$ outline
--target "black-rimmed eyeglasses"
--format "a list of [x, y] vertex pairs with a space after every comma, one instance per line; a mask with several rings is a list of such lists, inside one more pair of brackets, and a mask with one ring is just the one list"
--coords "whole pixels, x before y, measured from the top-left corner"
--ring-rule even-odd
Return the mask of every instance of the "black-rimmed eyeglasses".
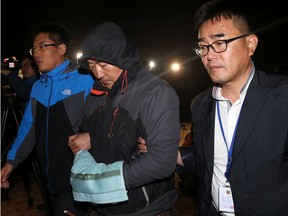
[[226, 51], [228, 44], [233, 41], [250, 35], [247, 34], [245, 35], [243, 35], [236, 37], [224, 40], [219, 40], [215, 41], [211, 44], [207, 45], [200, 45], [195, 47], [194, 50], [198, 56], [203, 57], [207, 55], [210, 47], [211, 47], [212, 50], [217, 53], [221, 53], [225, 51]]
[[31, 48], [29, 51], [30, 54], [33, 55], [34, 55], [36, 51], [44, 49], [45, 47], [52, 46], [57, 46], [61, 44], [50, 43], [52, 44], [46, 44], [44, 43], [40, 45], [41, 46]]

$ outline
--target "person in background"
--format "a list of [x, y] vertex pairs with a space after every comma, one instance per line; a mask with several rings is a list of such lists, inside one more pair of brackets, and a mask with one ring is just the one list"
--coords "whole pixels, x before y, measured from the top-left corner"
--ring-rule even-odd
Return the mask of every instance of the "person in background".
[[13, 69], [3, 68], [1, 70], [1, 74], [5, 75], [6, 78], [12, 89], [15, 93], [17, 97], [19, 97], [24, 112], [30, 98], [30, 93], [32, 89], [33, 84], [39, 79], [40, 75], [38, 71], [38, 68], [33, 57], [30, 55], [26, 55], [21, 62], [21, 66], [20, 69], [22, 73], [23, 78], [22, 79], [19, 75], [19, 71], [17, 67]]
[[[198, 213], [199, 216], [215, 216], [219, 215], [236, 216], [258, 216], [263, 215], [284, 216], [288, 215], [288, 111], [288, 77], [284, 75], [277, 75], [272, 72], [267, 73], [257, 68], [252, 59], [258, 43], [258, 38], [253, 32], [249, 17], [245, 10], [247, 6], [230, 1], [217, 0], [204, 3], [195, 15], [194, 26], [198, 33], [198, 44], [194, 50], [200, 57], [204, 66], [213, 82], [213, 86], [200, 94], [192, 100], [191, 105], [192, 123], [191, 127], [192, 143], [191, 147], [179, 147], [177, 166], [176, 171], [193, 171], [197, 179], [197, 192], [196, 196]], [[141, 152], [149, 152], [149, 145], [145, 146], [145, 140], [139, 139], [139, 148]]]
[[34, 83], [30, 97], [31, 98], [27, 106], [19, 128], [17, 136], [10, 150], [7, 155], [6, 163], [1, 170], [1, 188], [9, 188], [9, 183], [8, 178], [10, 174], [31, 152], [35, 145], [37, 156], [45, 185], [49, 193], [54, 216], [64, 215], [64, 211], [68, 211], [77, 216], [86, 215], [87, 210], [86, 205], [74, 201], [70, 181], [70, 174], [74, 156], [73, 153], [67, 145], [68, 137], [80, 131], [80, 127], [82, 120], [82, 109], [87, 96], [90, 92], [94, 81], [93, 77], [89, 74], [80, 74], [78, 70], [78, 65], [72, 62], [67, 58], [67, 54], [70, 40], [68, 31], [63, 25], [55, 23], [46, 23], [36, 27], [33, 32], [33, 46], [30, 51], [34, 58], [38, 67], [41, 72], [41, 78]]
[[[16, 121], [21, 120], [23, 112], [24, 112], [30, 98], [30, 94], [33, 84], [39, 79], [40, 75], [38, 71], [38, 68], [35, 62], [33, 57], [30, 55], [25, 55], [22, 60], [20, 69], [17, 66], [13, 68], [7, 68], [5, 67], [1, 68], [1, 74], [4, 75], [13, 93], [19, 100], [20, 106], [15, 102], [12, 104], [5, 104], [8, 106], [12, 106], [16, 114], [15, 109], [19, 109], [20, 116], [19, 120], [15, 114]], [[20, 170], [20, 175], [23, 180], [25, 190], [27, 193], [27, 199], [29, 208], [33, 208], [33, 199], [31, 195], [31, 186], [29, 176], [27, 170], [31, 167], [30, 163], [34, 160], [32, 153], [31, 156], [25, 160], [22, 165]], [[19, 73], [21, 71], [23, 77], [20, 77]], [[8, 149], [10, 146], [5, 147]], [[4, 128], [1, 129], [4, 130]], [[2, 150], [3, 153], [3, 147]], [[8, 103], [10, 102], [5, 102]], [[5, 135], [8, 136], [10, 135]]]
[[[87, 136], [91, 138], [91, 147], [89, 151], [79, 150], [78, 145], [80, 143], [79, 134], [70, 137], [69, 146], [76, 155], [72, 169], [71, 180], [75, 200], [94, 203], [96, 214], [103, 216], [109, 215], [142, 216], [172, 216], [177, 215], [174, 205], [179, 197], [174, 184], [174, 171], [176, 167], [178, 145], [180, 137], [179, 99], [174, 89], [166, 82], [150, 73], [141, 60], [138, 52], [128, 40], [124, 32], [117, 24], [110, 22], [104, 22], [91, 30], [86, 36], [82, 44], [83, 55], [78, 61], [81, 67], [90, 69], [96, 78], [92, 91], [93, 95], [88, 96], [87, 101], [88, 108], [85, 117], [83, 129], [88, 131]], [[138, 154], [137, 140], [139, 136], [143, 137], [150, 148], [150, 152], [144, 155]]]

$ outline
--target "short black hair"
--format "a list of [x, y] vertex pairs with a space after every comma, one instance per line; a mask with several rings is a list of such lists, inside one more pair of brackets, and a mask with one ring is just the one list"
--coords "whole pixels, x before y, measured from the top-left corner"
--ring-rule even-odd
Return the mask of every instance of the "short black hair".
[[58, 23], [54, 23], [48, 22], [50, 23], [42, 23], [34, 27], [32, 31], [31, 32], [33, 40], [39, 33], [47, 33], [49, 38], [50, 39], [54, 41], [55, 43], [60, 44], [65, 44], [67, 49], [66, 54], [68, 51], [69, 45], [70, 43], [69, 32], [67, 28], [62, 24]]
[[39, 69], [33, 56], [32, 57], [29, 53], [24, 55], [23, 55], [21, 59], [21, 63], [24, 59], [29, 59], [30, 63], [31, 61], [31, 66], [36, 73], [37, 77], [38, 76], [40, 75], [39, 70]]
[[250, 12], [247, 8], [247, 5], [242, 2], [238, 1], [226, 0], [215, 0], [204, 3], [199, 9], [198, 9], [194, 16], [193, 25], [193, 29], [197, 32], [202, 24], [206, 21], [211, 20], [220, 20], [221, 18], [228, 19], [232, 19], [236, 21], [241, 22], [241, 25], [242, 29], [239, 28], [240, 31], [241, 29], [243, 34], [247, 34], [252, 33], [253, 29], [254, 28], [250, 18]]

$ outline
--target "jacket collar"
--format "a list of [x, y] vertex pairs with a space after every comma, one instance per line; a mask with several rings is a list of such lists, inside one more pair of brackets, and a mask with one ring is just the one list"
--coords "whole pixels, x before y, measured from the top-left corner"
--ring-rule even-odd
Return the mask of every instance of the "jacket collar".
[[117, 93], [121, 91], [121, 92], [123, 95], [129, 86], [129, 84], [133, 82], [133, 81], [137, 75], [137, 74], [141, 73], [142, 64], [140, 63], [128, 70], [123, 70], [121, 74], [112, 87], [112, 89], [110, 90], [102, 86], [100, 82], [96, 80], [91, 91], [92, 94], [101, 95], [105, 94], [109, 96], [110, 97], [112, 97]]
[[43, 82], [43, 80], [47, 80], [47, 78], [51, 78], [52, 80], [59, 79], [63, 79], [68, 77], [72, 71], [75, 72], [76, 72], [78, 68], [77, 64], [73, 63], [69, 60], [68, 59], [66, 60], [58, 66], [52, 70], [47, 73], [45, 73], [41, 74], [41, 78], [40, 78]]

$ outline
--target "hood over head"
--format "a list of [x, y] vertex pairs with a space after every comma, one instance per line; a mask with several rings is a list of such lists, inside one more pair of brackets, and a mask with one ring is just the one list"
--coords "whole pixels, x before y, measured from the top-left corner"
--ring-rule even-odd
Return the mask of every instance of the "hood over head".
[[138, 52], [130, 42], [127, 39], [123, 31], [119, 26], [112, 22], [104, 22], [91, 30], [85, 37], [82, 44], [82, 51], [83, 55], [78, 59], [78, 64], [84, 68], [88, 68], [87, 59], [93, 59], [97, 61], [102, 61], [113, 65], [125, 70], [132, 68], [140, 62], [140, 57]]

